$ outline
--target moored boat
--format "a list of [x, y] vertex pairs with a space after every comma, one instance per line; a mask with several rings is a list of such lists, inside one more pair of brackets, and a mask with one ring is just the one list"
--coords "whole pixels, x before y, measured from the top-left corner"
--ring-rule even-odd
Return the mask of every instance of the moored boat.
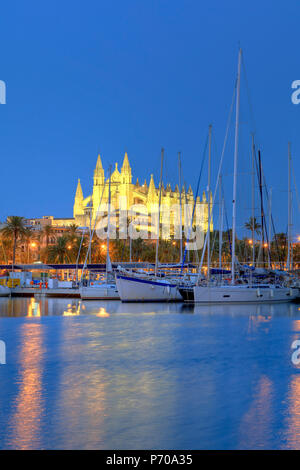
[[154, 277], [144, 277], [133, 274], [118, 273], [116, 276], [116, 283], [120, 298], [124, 302], [159, 302], [182, 301], [182, 298], [178, 290], [176, 282], [166, 279], [161, 279]]
[[0, 297], [2, 297], [9, 296], [11, 292], [11, 291], [8, 287], [0, 285]]
[[211, 286], [194, 286], [194, 302], [199, 303], [257, 303], [288, 302], [296, 299], [298, 295], [298, 289], [285, 287], [280, 285], [260, 284], [255, 285], [235, 285]]
[[80, 290], [80, 296], [82, 300], [119, 300], [120, 298], [116, 284], [112, 283], [111, 284], [103, 283], [103, 284], [92, 286], [92, 285], [80, 287], [79, 292]]

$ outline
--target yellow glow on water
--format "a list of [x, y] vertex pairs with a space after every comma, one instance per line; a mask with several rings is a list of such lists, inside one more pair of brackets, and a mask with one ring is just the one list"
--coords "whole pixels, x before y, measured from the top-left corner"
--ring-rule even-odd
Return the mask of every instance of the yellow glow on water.
[[21, 333], [22, 345], [20, 350], [19, 359], [21, 370], [19, 382], [19, 391], [15, 399], [15, 406], [11, 421], [10, 434], [8, 438], [11, 447], [15, 449], [28, 449], [38, 447], [38, 441], [40, 437], [41, 429], [41, 417], [43, 410], [43, 405], [41, 396], [42, 390], [42, 383], [41, 379], [42, 369], [41, 365], [43, 350], [42, 327], [40, 323], [30, 322], [23, 325]]
[[96, 316], [106, 318], [104, 317], [109, 317], [110, 315], [102, 306], [99, 311], [96, 315]]
[[31, 298], [30, 303], [28, 306], [27, 318], [28, 317], [40, 317], [41, 315], [40, 306], [40, 302], [37, 302], [35, 298]]
[[289, 399], [289, 404], [286, 435], [287, 443], [286, 448], [296, 449], [300, 449], [300, 376], [297, 374], [292, 376], [293, 377], [289, 386], [289, 393], [288, 397]]
[[262, 443], [267, 443], [272, 436], [271, 430], [272, 430], [273, 413], [272, 406], [273, 384], [269, 377], [262, 375], [257, 383], [254, 397], [247, 411], [242, 417], [239, 432], [239, 448], [248, 449], [259, 448]]
[[68, 317], [72, 316], [76, 316], [80, 315], [81, 307], [81, 302], [79, 302], [77, 306], [77, 304], [73, 304], [73, 305], [69, 303], [67, 306], [67, 311], [66, 309], [63, 313], [63, 316]]

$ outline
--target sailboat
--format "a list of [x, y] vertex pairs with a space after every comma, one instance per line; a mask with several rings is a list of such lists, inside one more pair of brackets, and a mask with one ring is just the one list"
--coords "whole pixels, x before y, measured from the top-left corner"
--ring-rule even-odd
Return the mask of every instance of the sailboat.
[[9, 288], [5, 286], [0, 285], [0, 297], [9, 296], [11, 292]]
[[122, 302], [157, 302], [180, 301], [182, 298], [177, 288], [177, 283], [171, 279], [162, 278], [158, 276], [158, 249], [159, 245], [160, 223], [161, 192], [162, 190], [162, 175], [164, 152], [162, 148], [161, 153], [160, 191], [159, 194], [158, 217], [158, 232], [156, 242], [156, 247], [155, 270], [153, 275], [128, 271], [119, 267], [118, 271], [116, 274], [116, 285]]
[[[104, 282], [100, 281], [90, 282], [89, 285], [85, 286], [82, 285], [79, 290], [80, 294], [82, 300], [118, 300], [120, 299], [114, 278], [109, 252], [109, 242], [110, 220], [111, 193], [111, 171], [110, 169], [109, 184], [109, 196], [108, 207], [107, 230], [107, 237], [106, 260], [106, 278]], [[91, 237], [89, 247], [89, 251], [91, 248], [92, 235]]]
[[[233, 184], [232, 223], [232, 249], [231, 272], [231, 284], [225, 285], [213, 285], [209, 281], [205, 284], [198, 285], [194, 286], [194, 302], [199, 303], [242, 303], [285, 302], [293, 300], [298, 296], [298, 289], [285, 287], [281, 284], [242, 284], [241, 280], [236, 278], [236, 267], [238, 263], [235, 256], [236, 248], [236, 211], [237, 189], [237, 172], [238, 150], [239, 111], [240, 99], [240, 84], [241, 70], [242, 50], [239, 51], [237, 80], [236, 85], [236, 105], [235, 128], [234, 170]], [[203, 251], [204, 253], [208, 240], [208, 234], [207, 234]], [[208, 224], [210, 224], [211, 214], [210, 215]]]

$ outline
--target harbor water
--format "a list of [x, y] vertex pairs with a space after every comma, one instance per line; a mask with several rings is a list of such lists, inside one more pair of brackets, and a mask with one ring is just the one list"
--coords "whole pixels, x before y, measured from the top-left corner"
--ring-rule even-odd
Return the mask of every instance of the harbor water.
[[300, 304], [257, 305], [195, 306], [181, 304], [123, 304], [118, 301], [83, 301], [79, 299], [13, 298], [0, 298], [0, 339], [6, 346], [6, 363], [0, 365], [0, 449], [257, 449], [300, 448], [300, 367], [292, 359], [292, 343], [300, 338]]

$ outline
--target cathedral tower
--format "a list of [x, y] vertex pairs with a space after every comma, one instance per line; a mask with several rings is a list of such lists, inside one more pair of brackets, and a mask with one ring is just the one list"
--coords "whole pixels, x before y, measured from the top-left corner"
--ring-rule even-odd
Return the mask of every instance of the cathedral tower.
[[73, 217], [75, 218], [84, 214], [84, 210], [83, 199], [84, 201], [83, 195], [80, 179], [78, 179], [78, 182], [76, 191], [74, 204], [73, 209]]

